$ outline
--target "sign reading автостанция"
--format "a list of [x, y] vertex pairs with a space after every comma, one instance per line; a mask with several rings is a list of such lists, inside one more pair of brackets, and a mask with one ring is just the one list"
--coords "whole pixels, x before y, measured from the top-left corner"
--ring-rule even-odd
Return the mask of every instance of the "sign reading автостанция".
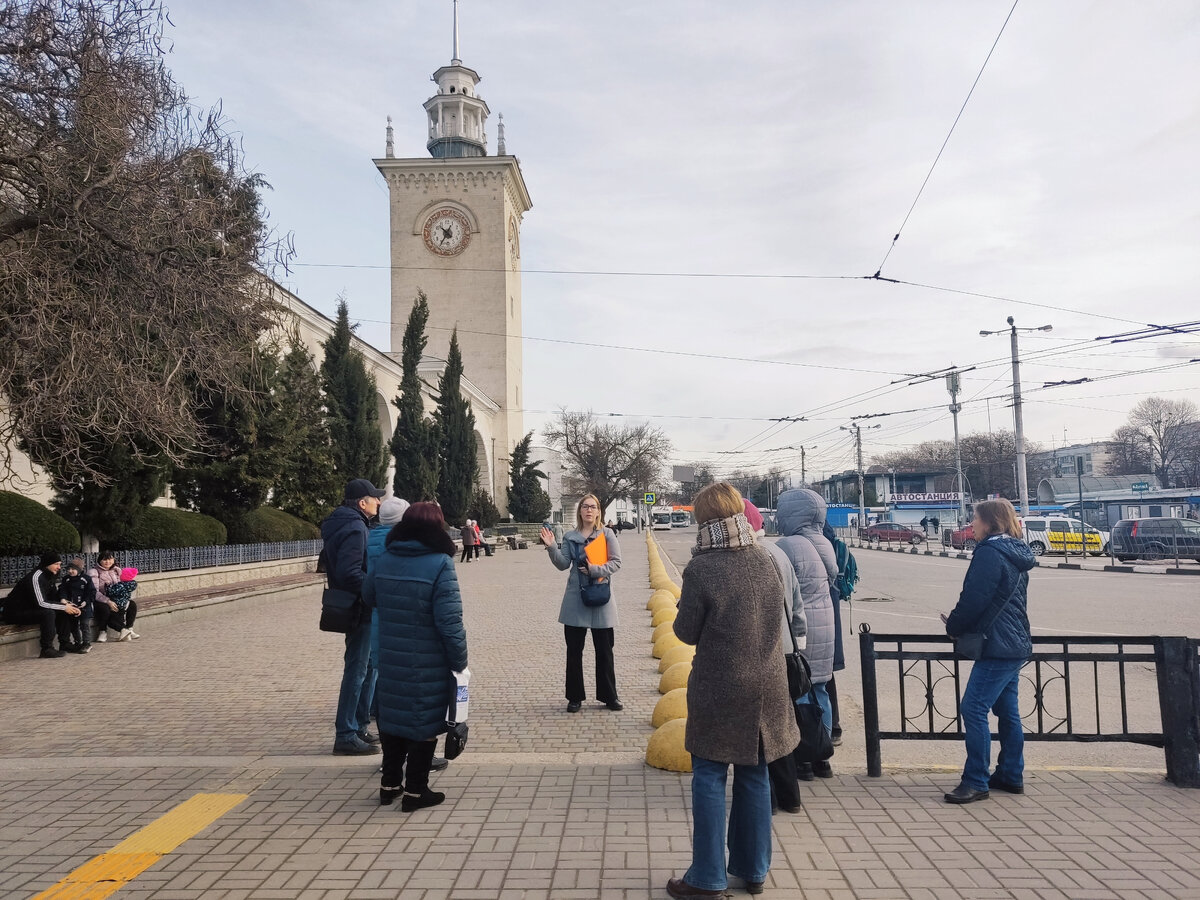
[[898, 503], [902, 502], [909, 503], [958, 502], [961, 496], [960, 492], [953, 492], [898, 493], [891, 494], [888, 499], [892, 502]]

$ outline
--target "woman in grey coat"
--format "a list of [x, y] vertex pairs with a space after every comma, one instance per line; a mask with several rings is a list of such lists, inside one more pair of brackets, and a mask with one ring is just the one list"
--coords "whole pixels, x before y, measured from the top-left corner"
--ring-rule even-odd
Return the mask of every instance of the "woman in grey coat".
[[[832, 544], [822, 535], [826, 516], [826, 503], [820, 495], [808, 488], [781, 492], [777, 504], [777, 519], [780, 535], [777, 545], [791, 561], [801, 588], [808, 629], [807, 646], [802, 653], [810, 665], [812, 681], [826, 727], [832, 729], [832, 712], [826, 685], [833, 676], [835, 641], [835, 614], [830, 591], [837, 578], [836, 556]], [[798, 765], [798, 776], [805, 780], [812, 780], [813, 776], [832, 777], [832, 769], [827, 760], [810, 765], [802, 763]]]
[[[620, 551], [615, 532], [603, 526], [599, 499], [592, 493], [580, 498], [576, 512], [577, 528], [565, 534], [561, 546], [556, 543], [553, 532], [543, 526], [540, 537], [552, 562], [559, 570], [570, 570], [558, 620], [564, 627], [567, 652], [565, 693], [568, 713], [578, 712], [586, 695], [583, 674], [583, 651], [588, 630], [591, 629], [596, 661], [596, 698], [610, 710], [619, 711], [623, 708], [617, 692], [613, 651], [617, 613], [613, 599], [600, 606], [584, 606], [581, 592], [582, 578], [609, 579], [621, 566]], [[586, 547], [602, 536], [607, 547], [607, 561], [602, 564], [588, 564], [585, 557]]]

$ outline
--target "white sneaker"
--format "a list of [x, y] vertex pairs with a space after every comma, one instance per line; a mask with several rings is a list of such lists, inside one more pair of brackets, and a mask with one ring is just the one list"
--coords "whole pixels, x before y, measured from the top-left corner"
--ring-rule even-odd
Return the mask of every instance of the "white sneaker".
[[108, 641], [107, 629], [101, 631], [97, 637], [95, 642], [99, 643]]
[[127, 628], [121, 630], [117, 639], [118, 642], [130, 641], [132, 637], [132, 631]]
[[140, 634], [139, 634], [131, 629], [130, 628], [129, 633], [130, 638], [136, 640], [140, 638]]

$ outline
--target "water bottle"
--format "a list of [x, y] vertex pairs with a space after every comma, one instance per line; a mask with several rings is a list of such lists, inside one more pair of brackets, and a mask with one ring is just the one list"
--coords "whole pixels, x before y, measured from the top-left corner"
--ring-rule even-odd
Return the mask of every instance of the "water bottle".
[[466, 668], [462, 671], [453, 673], [456, 680], [456, 697], [453, 722], [458, 723], [465, 722], [468, 717], [470, 669]]

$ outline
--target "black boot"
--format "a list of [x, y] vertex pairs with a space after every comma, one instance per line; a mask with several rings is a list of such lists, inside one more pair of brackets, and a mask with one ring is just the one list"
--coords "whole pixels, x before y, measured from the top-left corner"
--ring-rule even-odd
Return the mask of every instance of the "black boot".
[[404, 813], [441, 804], [445, 799], [445, 794], [441, 792], [435, 792], [427, 789], [419, 794], [411, 794], [406, 792], [403, 796], [401, 802], [401, 808]]

